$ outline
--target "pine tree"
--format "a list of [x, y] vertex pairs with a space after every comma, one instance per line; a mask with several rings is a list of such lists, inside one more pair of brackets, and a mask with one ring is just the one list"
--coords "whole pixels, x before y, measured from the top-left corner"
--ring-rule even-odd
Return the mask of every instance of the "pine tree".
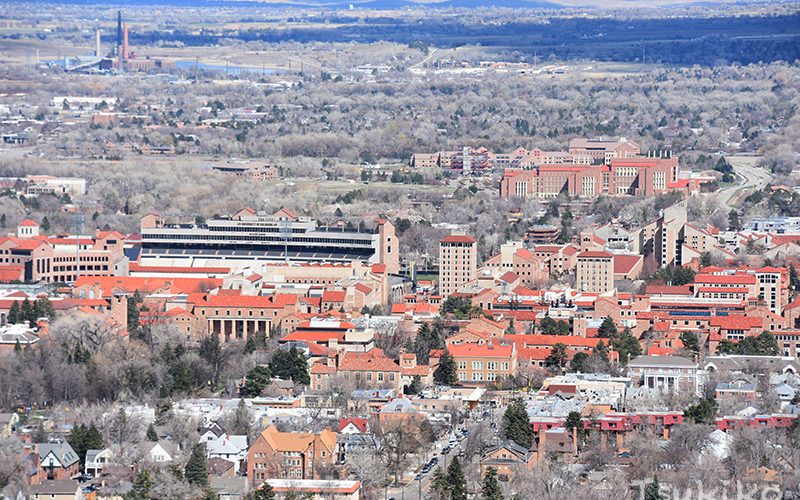
[[48, 219], [46, 216], [42, 218], [41, 228], [45, 233], [49, 233], [51, 227]]
[[45, 317], [51, 319], [55, 318], [55, 311], [52, 302], [48, 298], [44, 297], [43, 298], [37, 299], [34, 303], [34, 314], [36, 319]]
[[22, 322], [21, 308], [20, 307], [19, 301], [14, 301], [10, 307], [8, 315], [7, 320], [9, 324], [18, 324]]
[[244, 399], [240, 399], [234, 416], [234, 420], [232, 428], [232, 433], [235, 435], [249, 435], [251, 427], [249, 412], [245, 404]]
[[597, 336], [601, 338], [610, 338], [614, 337], [617, 333], [617, 329], [616, 325], [613, 320], [610, 316], [606, 316], [598, 330]]
[[206, 486], [208, 482], [208, 475], [206, 465], [206, 460], [205, 443], [198, 443], [193, 448], [190, 456], [184, 468], [184, 475], [187, 481], [191, 484], [199, 486]]
[[447, 480], [449, 484], [450, 494], [451, 500], [466, 500], [467, 496], [466, 479], [458, 457], [454, 457], [447, 470]]
[[449, 478], [447, 474], [441, 467], [437, 467], [431, 482], [431, 490], [437, 493], [440, 498], [445, 499], [447, 498], [450, 492], [450, 487]]
[[131, 490], [123, 496], [124, 500], [151, 500], [151, 490], [153, 486], [153, 482], [148, 471], [142, 471], [137, 473], [135, 481], [133, 482]]
[[486, 471], [482, 483], [482, 500], [503, 500], [502, 491], [499, 484], [497, 474], [497, 468], [489, 466]]
[[419, 375], [415, 375], [412, 380], [411, 384], [409, 385], [407, 390], [407, 394], [412, 395], [418, 394], [422, 389], [421, 377]]
[[157, 442], [159, 439], [157, 432], [153, 424], [151, 423], [148, 427], [146, 433], [146, 439], [149, 441], [153, 442]]
[[250, 398], [260, 396], [263, 390], [271, 381], [272, 376], [270, 370], [267, 366], [259, 365], [249, 371], [246, 376], [246, 381], [241, 390], [241, 396]]
[[455, 360], [451, 354], [445, 349], [438, 366], [434, 373], [434, 378], [437, 383], [441, 385], [452, 386], [457, 383], [457, 368]]
[[794, 265], [795, 264], [791, 264], [789, 270], [789, 278], [790, 288], [794, 291], [800, 290], [800, 275], [798, 275], [798, 272]]
[[103, 449], [104, 443], [102, 435], [97, 427], [93, 423], [87, 430], [85, 437], [85, 442], [88, 450], [98, 450]]
[[666, 500], [666, 497], [661, 493], [660, 489], [660, 485], [658, 479], [655, 474], [652, 482], [648, 484], [645, 490], [644, 495], [644, 500]]
[[36, 321], [35, 313], [32, 302], [26, 297], [23, 301], [21, 305], [21, 322], [27, 321], [30, 325], [34, 325]]
[[135, 337], [140, 335], [140, 312], [138, 306], [139, 302], [141, 302], [141, 295], [137, 289], [131, 296], [128, 296], [127, 309], [127, 328], [131, 335]]
[[530, 422], [525, 403], [520, 399], [515, 399], [508, 407], [503, 415], [502, 424], [502, 429], [503, 437], [513, 441], [517, 444], [525, 448], [530, 448], [533, 442], [533, 431]]
[[248, 494], [247, 500], [276, 500], [276, 495], [273, 489], [269, 483], [265, 482], [260, 488]]

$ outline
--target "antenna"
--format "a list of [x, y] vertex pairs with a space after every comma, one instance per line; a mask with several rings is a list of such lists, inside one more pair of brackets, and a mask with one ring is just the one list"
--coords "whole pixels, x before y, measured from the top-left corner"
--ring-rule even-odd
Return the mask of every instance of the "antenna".
[[76, 276], [75, 280], [77, 281], [79, 277], [80, 261], [80, 256], [79, 252], [80, 248], [80, 234], [83, 230], [84, 216], [77, 214], [72, 216], [72, 224], [75, 229], [76, 233], [76, 257], [75, 268]]

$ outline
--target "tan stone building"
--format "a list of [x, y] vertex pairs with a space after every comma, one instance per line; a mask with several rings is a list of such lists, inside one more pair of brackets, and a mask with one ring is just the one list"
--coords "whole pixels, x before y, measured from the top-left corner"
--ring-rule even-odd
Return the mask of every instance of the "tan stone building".
[[477, 240], [463, 234], [454, 234], [440, 241], [439, 263], [440, 267], [439, 282], [440, 294], [443, 298], [447, 298], [463, 286], [477, 277]]
[[589, 251], [578, 254], [578, 262], [576, 267], [577, 287], [581, 292], [604, 293], [614, 289], [614, 255], [604, 251]]

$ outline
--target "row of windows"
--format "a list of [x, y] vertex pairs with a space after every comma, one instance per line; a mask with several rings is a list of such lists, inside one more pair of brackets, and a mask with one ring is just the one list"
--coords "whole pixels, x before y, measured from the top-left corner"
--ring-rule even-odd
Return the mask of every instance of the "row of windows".
[[[142, 234], [142, 240], [203, 240], [226, 241], [239, 241], [258, 242], [283, 243], [283, 237], [275, 236], [236, 235], [235, 237], [231, 235], [163, 234]], [[356, 245], [363, 246], [372, 244], [371, 239], [324, 238], [304, 237], [293, 237], [289, 239], [289, 243], [315, 243], [345, 245]]]

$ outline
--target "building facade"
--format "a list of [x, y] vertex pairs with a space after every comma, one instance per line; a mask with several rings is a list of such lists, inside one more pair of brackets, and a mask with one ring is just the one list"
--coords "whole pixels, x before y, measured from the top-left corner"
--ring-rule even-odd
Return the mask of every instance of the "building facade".
[[604, 251], [586, 251], [578, 254], [576, 267], [577, 287], [581, 292], [604, 293], [614, 289], [614, 255]]
[[460, 288], [476, 278], [477, 272], [477, 240], [465, 235], [454, 234], [440, 241], [439, 258], [439, 265], [440, 269], [439, 278], [440, 295], [445, 299], [454, 293]]

